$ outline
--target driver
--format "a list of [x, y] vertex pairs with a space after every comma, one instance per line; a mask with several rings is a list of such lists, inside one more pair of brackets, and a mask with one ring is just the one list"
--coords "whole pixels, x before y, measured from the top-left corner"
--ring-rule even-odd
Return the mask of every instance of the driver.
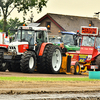
[[62, 51], [62, 56], [66, 56], [67, 48], [64, 47], [64, 43], [62, 43], [61, 42], [60, 47]]

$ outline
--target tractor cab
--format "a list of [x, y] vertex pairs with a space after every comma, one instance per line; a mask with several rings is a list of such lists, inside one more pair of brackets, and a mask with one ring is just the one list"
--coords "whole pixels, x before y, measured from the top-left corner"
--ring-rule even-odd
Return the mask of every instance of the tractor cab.
[[62, 36], [61, 40], [62, 40], [65, 45], [76, 45], [78, 44], [74, 42], [76, 42], [75, 39], [75, 37], [78, 35], [74, 32], [63, 32], [65, 31], [61, 32]]
[[61, 40], [64, 44], [65, 46], [66, 49], [67, 47], [67, 50], [71, 52], [71, 51], [75, 51], [80, 50], [80, 48], [78, 44], [79, 44], [78, 39], [79, 35], [78, 37], [77, 33], [73, 32], [69, 32], [63, 31], [61, 33], [62, 35]]
[[[98, 50], [98, 46], [100, 45], [99, 41], [100, 43], [100, 37], [98, 33], [98, 28], [96, 27], [88, 27], [82, 26], [81, 29], [82, 40], [81, 43], [80, 53], [85, 54], [91, 54], [93, 57], [97, 55], [94, 55], [99, 53]], [[95, 52], [95, 53], [94, 54], [94, 52]]]
[[98, 27], [84, 26], [82, 26], [80, 32], [80, 33], [82, 37], [80, 49], [80, 51], [72, 52], [68, 52], [68, 55], [72, 56], [71, 57], [71, 65], [74, 66], [78, 66], [77, 70], [78, 68], [79, 70], [75, 72], [77, 73], [78, 71], [78, 74], [80, 69], [79, 67], [79, 66], [86, 70], [89, 70], [96, 69], [100, 70], [100, 55], [99, 48], [98, 48], [100, 45], [100, 38], [99, 34]]
[[25, 26], [21, 26], [20, 28], [19, 26], [15, 39], [13, 43], [12, 41], [9, 45], [9, 50], [13, 49], [11, 48], [13, 47], [18, 48], [18, 53], [22, 53], [25, 52], [26, 49], [37, 50], [40, 45], [44, 42], [47, 42], [48, 40], [47, 36], [48, 38], [48, 36], [46, 27], [37, 27]]

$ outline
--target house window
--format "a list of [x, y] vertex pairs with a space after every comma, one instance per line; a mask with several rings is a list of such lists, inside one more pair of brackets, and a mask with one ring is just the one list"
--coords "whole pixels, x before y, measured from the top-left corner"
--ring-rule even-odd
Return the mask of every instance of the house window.
[[46, 26], [49, 31], [51, 28], [51, 22], [46, 22]]

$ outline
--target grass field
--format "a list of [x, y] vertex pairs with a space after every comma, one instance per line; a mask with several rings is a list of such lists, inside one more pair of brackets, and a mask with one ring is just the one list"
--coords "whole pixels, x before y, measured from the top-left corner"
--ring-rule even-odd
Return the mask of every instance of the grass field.
[[0, 80], [5, 81], [100, 81], [99, 79], [90, 79], [86, 77], [82, 78], [60, 78], [62, 77], [58, 78], [60, 77], [55, 78], [45, 77], [47, 78], [39, 77], [0, 77]]

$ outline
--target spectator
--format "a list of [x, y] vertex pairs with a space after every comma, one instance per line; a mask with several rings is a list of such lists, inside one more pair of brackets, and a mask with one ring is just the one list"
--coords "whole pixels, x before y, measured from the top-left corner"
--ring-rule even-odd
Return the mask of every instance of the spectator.
[[61, 43], [60, 45], [62, 52], [62, 56], [66, 56], [67, 48], [64, 47], [64, 43]]

